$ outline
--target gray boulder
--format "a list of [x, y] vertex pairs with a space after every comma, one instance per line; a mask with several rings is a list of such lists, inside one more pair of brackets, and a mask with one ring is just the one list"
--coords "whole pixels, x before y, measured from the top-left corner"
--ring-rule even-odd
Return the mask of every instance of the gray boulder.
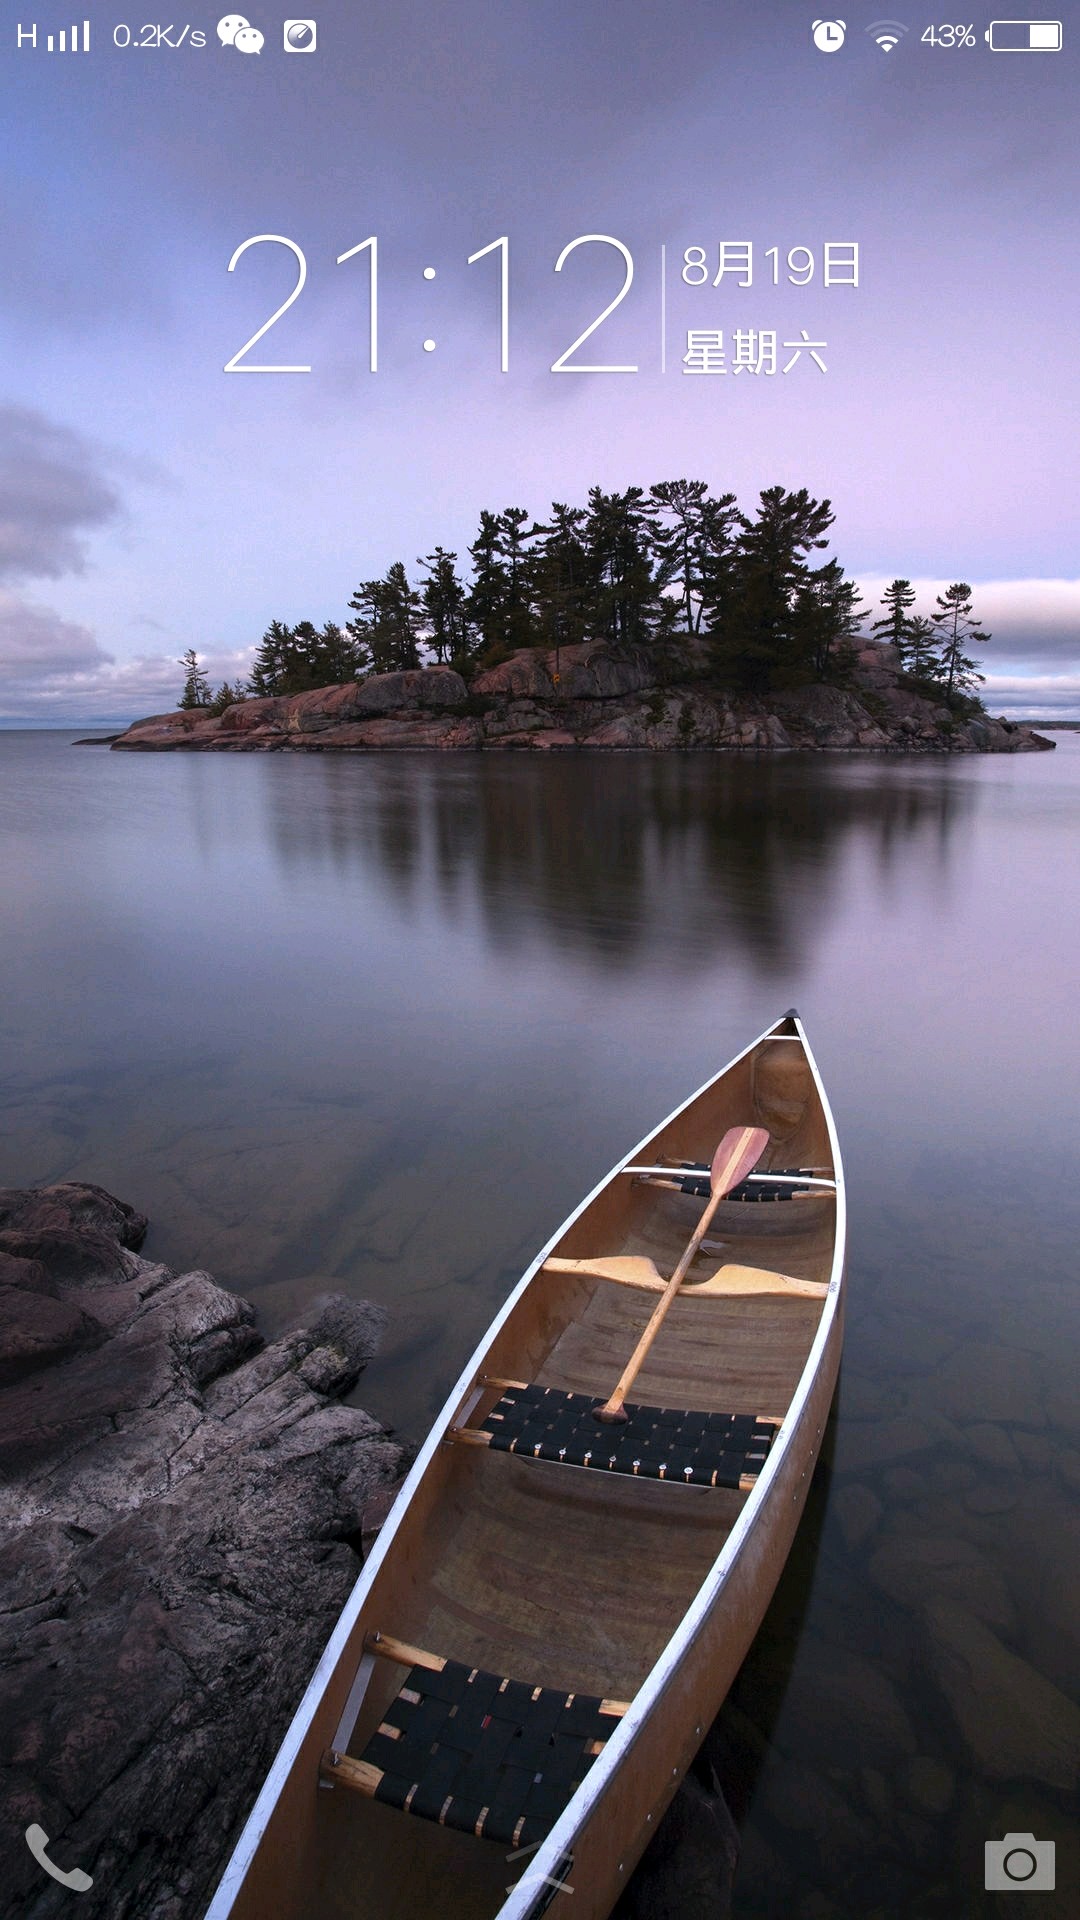
[[311, 1323], [264, 1345], [251, 1307], [200, 1272], [178, 1275], [137, 1255], [147, 1222], [99, 1188], [71, 1185], [0, 1195], [0, 1280], [6, 1293], [0, 1383], [0, 1681], [9, 1897], [25, 1920], [69, 1915], [72, 1897], [39, 1870], [22, 1837], [32, 1821], [46, 1829], [60, 1862], [90, 1872], [95, 1885], [78, 1899], [84, 1920], [183, 1920], [199, 1914], [359, 1568], [357, 1542], [370, 1499], [400, 1473], [400, 1451], [364, 1411], [334, 1403], [354, 1382], [378, 1343], [382, 1310], [333, 1295], [318, 1303]]

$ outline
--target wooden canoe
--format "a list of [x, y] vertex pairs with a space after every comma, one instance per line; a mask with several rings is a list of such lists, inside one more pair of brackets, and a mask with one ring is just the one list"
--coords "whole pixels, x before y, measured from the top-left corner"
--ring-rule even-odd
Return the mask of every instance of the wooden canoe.
[[[592, 1191], [540, 1253], [493, 1323], [435, 1422], [314, 1674], [214, 1897], [206, 1920], [406, 1920], [437, 1911], [444, 1920], [533, 1920], [572, 1887], [574, 1920], [604, 1920], [617, 1900], [748, 1651], [783, 1567], [805, 1500], [835, 1386], [841, 1350], [845, 1221], [843, 1178], [833, 1119], [799, 1019], [789, 1012], [663, 1122]], [[728, 1128], [765, 1127], [770, 1141], [753, 1176], [722, 1203], [629, 1396], [626, 1427], [597, 1426], [590, 1409], [610, 1393], [704, 1209], [710, 1159]]]

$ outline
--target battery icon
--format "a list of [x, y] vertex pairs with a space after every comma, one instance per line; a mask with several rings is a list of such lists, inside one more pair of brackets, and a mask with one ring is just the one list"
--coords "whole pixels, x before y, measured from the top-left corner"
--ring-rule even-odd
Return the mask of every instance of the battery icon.
[[1058, 21], [993, 21], [984, 35], [991, 50], [1000, 52], [1057, 51], [1062, 48], [1062, 23]]

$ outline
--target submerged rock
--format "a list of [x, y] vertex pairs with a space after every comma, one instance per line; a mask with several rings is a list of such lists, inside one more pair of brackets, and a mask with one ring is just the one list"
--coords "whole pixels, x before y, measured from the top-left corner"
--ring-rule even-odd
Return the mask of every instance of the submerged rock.
[[670, 649], [661, 667], [643, 648], [588, 641], [553, 652], [526, 648], [476, 675], [470, 687], [450, 667], [438, 666], [386, 673], [307, 693], [238, 702], [216, 716], [198, 709], [147, 717], [112, 742], [118, 750], [368, 750], [432, 748], [443, 750], [785, 750], [943, 752], [1012, 752], [1054, 747], [1029, 728], [983, 716], [965, 722], [904, 686], [894, 648], [866, 640], [855, 659], [852, 686], [812, 685], [760, 697], [727, 691], [708, 680], [698, 646]]
[[988, 1627], [954, 1602], [936, 1601], [925, 1609], [931, 1669], [951, 1708], [962, 1737], [981, 1769], [992, 1780], [1029, 1779], [1075, 1793], [1080, 1775], [1080, 1708], [1024, 1659], [1004, 1646]]
[[832, 1497], [831, 1508], [849, 1550], [857, 1547], [873, 1532], [881, 1518], [884, 1510], [881, 1499], [868, 1487], [856, 1481], [838, 1488]]
[[999, 1569], [976, 1545], [953, 1533], [913, 1533], [907, 1529], [884, 1540], [869, 1560], [868, 1575], [875, 1586], [903, 1608], [918, 1611], [929, 1601], [960, 1604], [979, 1620], [1006, 1632], [1015, 1624], [1016, 1613], [1009, 1588]]
[[793, 1669], [783, 1692], [782, 1715], [775, 1734], [778, 1747], [793, 1752], [828, 1752], [830, 1766], [894, 1765], [898, 1757], [915, 1753], [916, 1743], [908, 1713], [893, 1682], [880, 1667], [858, 1651], [830, 1642], [827, 1647], [808, 1632], [800, 1643]]
[[59, 1860], [94, 1877], [77, 1906], [85, 1920], [175, 1920], [199, 1913], [360, 1566], [351, 1544], [372, 1495], [397, 1476], [401, 1452], [365, 1412], [332, 1403], [353, 1384], [379, 1341], [381, 1310], [330, 1295], [309, 1324], [265, 1345], [255, 1329], [253, 1308], [199, 1272], [177, 1275], [136, 1255], [147, 1221], [98, 1187], [68, 1185], [0, 1195], [0, 1279], [5, 1297], [0, 1362], [0, 1709], [5, 1736], [4, 1832], [10, 1897], [26, 1920], [69, 1914], [70, 1893], [44, 1878], [22, 1839], [31, 1821], [45, 1828]]
[[729, 1915], [733, 1880], [739, 1856], [739, 1836], [721, 1790], [719, 1779], [711, 1767], [699, 1761], [697, 1769], [687, 1774], [636, 1869], [626, 1891], [614, 1909], [611, 1920], [669, 1920], [676, 1915], [682, 1920], [723, 1920]]
[[[933, 1453], [947, 1445], [953, 1432], [943, 1420], [923, 1420], [905, 1412], [881, 1421], [848, 1421], [840, 1437], [837, 1465], [837, 1474], [864, 1472], [915, 1459]], [[922, 1484], [921, 1478], [915, 1488], [916, 1493]]]
[[901, 1786], [911, 1803], [921, 1810], [936, 1816], [942, 1816], [947, 1812], [955, 1796], [956, 1786], [955, 1777], [951, 1769], [931, 1756], [919, 1755], [913, 1757], [901, 1768], [899, 1777]]
[[935, 1381], [942, 1409], [953, 1419], [983, 1428], [990, 1412], [998, 1425], [1043, 1429], [1047, 1424], [1042, 1385], [1038, 1364], [1031, 1354], [1012, 1347], [972, 1341], [957, 1349], [940, 1367]]
[[966, 1449], [987, 1466], [1006, 1473], [1020, 1472], [1021, 1462], [1015, 1445], [1006, 1428], [996, 1423], [983, 1421], [964, 1428], [963, 1439]]

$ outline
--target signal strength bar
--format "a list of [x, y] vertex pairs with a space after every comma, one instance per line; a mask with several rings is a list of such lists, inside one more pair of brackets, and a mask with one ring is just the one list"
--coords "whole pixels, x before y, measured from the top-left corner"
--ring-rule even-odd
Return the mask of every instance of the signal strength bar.
[[90, 52], [90, 24], [88, 20], [84, 20], [81, 27], [82, 42], [80, 46], [80, 28], [78, 24], [73, 24], [69, 31], [60, 30], [57, 36], [49, 34], [46, 41], [46, 50], [51, 53], [55, 51]]

